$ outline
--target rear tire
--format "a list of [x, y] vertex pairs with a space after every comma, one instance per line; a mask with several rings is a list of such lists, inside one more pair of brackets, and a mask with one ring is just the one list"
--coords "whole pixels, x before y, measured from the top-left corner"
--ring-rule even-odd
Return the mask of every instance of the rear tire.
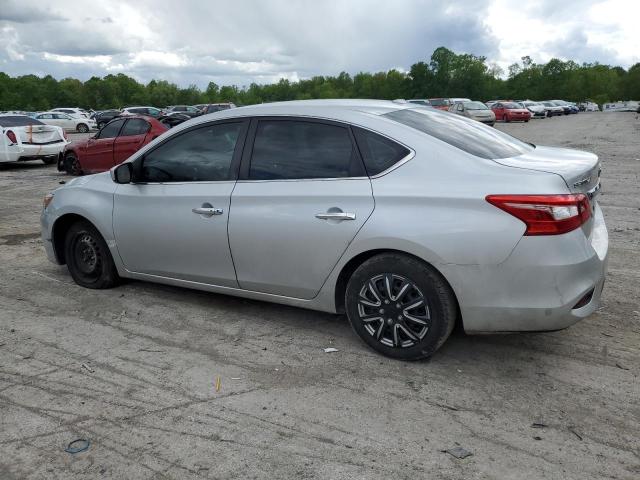
[[67, 174], [71, 175], [76, 176], [82, 175], [82, 172], [80, 164], [75, 154], [69, 153], [65, 156], [64, 163], [64, 168]]
[[78, 123], [76, 130], [80, 133], [87, 133], [89, 130], [88, 126], [86, 124], [82, 123], [80, 123], [79, 125]]
[[66, 233], [64, 246], [65, 258], [69, 272], [76, 283], [86, 288], [97, 289], [106, 289], [116, 286], [120, 280], [113, 260], [105, 241], [95, 227], [86, 221], [79, 221], [72, 225]]
[[412, 257], [401, 254], [380, 254], [366, 261], [355, 270], [348, 282], [345, 295], [345, 308], [352, 327], [364, 342], [376, 351], [392, 358], [415, 360], [431, 356], [447, 339], [454, 327], [457, 315], [457, 304], [451, 288], [440, 274], [430, 266]]

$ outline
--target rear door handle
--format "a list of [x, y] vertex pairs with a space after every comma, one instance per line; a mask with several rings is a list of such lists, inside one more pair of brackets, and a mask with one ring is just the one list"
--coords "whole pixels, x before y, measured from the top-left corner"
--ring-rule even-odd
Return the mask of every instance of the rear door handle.
[[221, 215], [223, 214], [223, 210], [218, 208], [210, 207], [200, 207], [198, 208], [194, 208], [193, 207], [192, 212], [200, 215], [210, 216], [217, 215]]
[[326, 220], [356, 220], [356, 213], [340, 212], [326, 212], [324, 213], [319, 213], [315, 215], [316, 218]]

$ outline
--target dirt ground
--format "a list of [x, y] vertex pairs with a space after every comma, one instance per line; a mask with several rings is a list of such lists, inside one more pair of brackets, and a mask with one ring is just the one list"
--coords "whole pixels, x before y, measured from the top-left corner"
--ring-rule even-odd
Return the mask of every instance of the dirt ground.
[[[585, 113], [573, 116], [497, 126], [529, 142], [595, 151], [603, 161], [603, 206], [610, 233], [610, 268], [601, 308], [594, 315], [568, 329], [554, 333], [499, 336], [469, 336], [457, 331], [430, 361], [408, 363], [387, 359], [369, 350], [352, 332], [344, 317], [135, 281], [109, 291], [90, 291], [74, 285], [65, 268], [47, 262], [40, 240], [39, 217], [43, 195], [67, 177], [38, 162], [0, 166], [0, 479], [175, 478], [402, 479], [427, 478], [450, 479], [640, 479], [640, 277], [640, 120], [632, 113]], [[88, 451], [71, 455], [63, 451], [69, 442], [82, 437], [91, 441]], [[474, 455], [460, 460], [442, 450], [462, 446]], [[329, 345], [340, 350], [334, 354], [322, 352]]]

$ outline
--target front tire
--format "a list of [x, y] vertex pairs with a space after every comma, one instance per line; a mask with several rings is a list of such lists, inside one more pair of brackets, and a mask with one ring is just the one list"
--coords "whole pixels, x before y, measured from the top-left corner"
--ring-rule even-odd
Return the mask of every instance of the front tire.
[[103, 289], [110, 288], [118, 284], [120, 280], [114, 263], [106, 243], [96, 228], [86, 221], [79, 221], [71, 226], [66, 235], [64, 247], [65, 257], [68, 269], [72, 277], [77, 284], [86, 288], [97, 289]]
[[67, 174], [75, 176], [78, 176], [82, 174], [81, 166], [75, 154], [69, 153], [65, 156], [64, 163], [64, 168]]
[[348, 283], [345, 295], [345, 306], [349, 320], [354, 330], [366, 344], [376, 351], [392, 358], [415, 360], [431, 356], [446, 340], [453, 329], [457, 315], [457, 305], [453, 292], [442, 276], [430, 266], [412, 257], [401, 254], [380, 254], [366, 261], [353, 273]]
[[85, 124], [83, 123], [79, 123], [76, 128], [77, 132], [81, 133], [85, 133], [89, 132], [89, 127]]

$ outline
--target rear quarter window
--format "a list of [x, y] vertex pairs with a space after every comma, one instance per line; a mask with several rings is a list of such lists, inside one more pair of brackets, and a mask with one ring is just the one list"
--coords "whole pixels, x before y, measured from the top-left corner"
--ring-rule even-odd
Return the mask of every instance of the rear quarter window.
[[487, 159], [496, 159], [514, 157], [533, 150], [532, 146], [496, 129], [458, 115], [429, 109], [406, 109], [390, 112], [382, 116], [420, 131], [470, 154]]
[[394, 141], [373, 132], [356, 127], [353, 130], [357, 144], [363, 159], [368, 176], [375, 176], [390, 168], [411, 153], [410, 150]]

